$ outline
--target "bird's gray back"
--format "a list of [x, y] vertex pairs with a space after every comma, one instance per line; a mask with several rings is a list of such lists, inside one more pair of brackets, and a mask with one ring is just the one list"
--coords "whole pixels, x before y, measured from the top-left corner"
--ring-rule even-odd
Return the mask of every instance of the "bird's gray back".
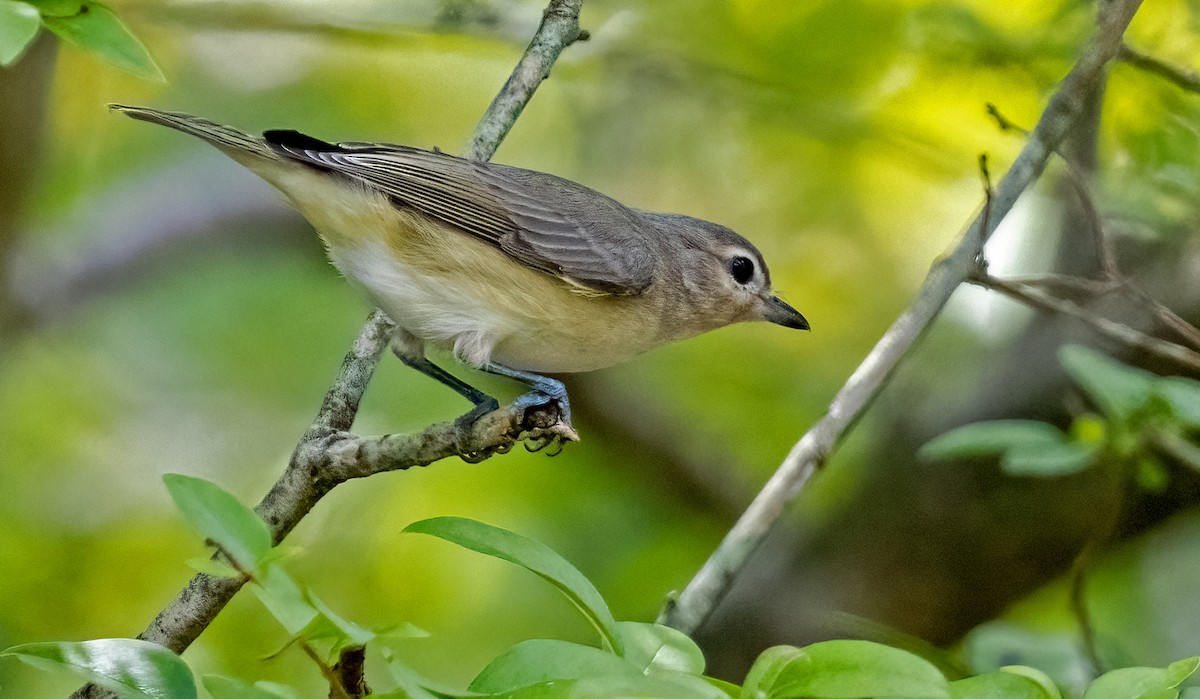
[[489, 163], [477, 163], [440, 153], [404, 146], [356, 143], [330, 144], [290, 131], [265, 131], [266, 144], [285, 157], [344, 176], [382, 192], [395, 203], [489, 241], [522, 264], [561, 277], [592, 292], [629, 296], [643, 292], [654, 281], [654, 231], [635, 212], [606, 196], [577, 183], [545, 173]]

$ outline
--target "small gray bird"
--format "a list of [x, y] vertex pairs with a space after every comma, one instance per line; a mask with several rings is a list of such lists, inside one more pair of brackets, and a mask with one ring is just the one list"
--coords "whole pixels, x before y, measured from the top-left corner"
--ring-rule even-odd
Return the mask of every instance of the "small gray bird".
[[456, 390], [482, 410], [497, 407], [496, 400], [450, 374], [426, 358], [427, 347], [450, 350], [462, 363], [521, 381], [534, 390], [518, 399], [521, 408], [557, 401], [564, 422], [570, 428], [570, 405], [562, 382], [539, 374], [589, 371], [613, 365], [655, 347], [741, 321], [767, 321], [791, 328], [808, 329], [807, 319], [773, 293], [766, 264], [753, 244], [723, 226], [688, 216], [633, 210], [598, 192], [553, 175], [397, 145], [352, 142], [332, 144], [289, 130], [270, 130], [257, 137], [193, 116], [124, 105], [109, 105], [131, 117], [169, 127], [202, 138], [279, 189], [321, 235], [333, 264], [398, 326], [392, 348], [403, 362]]

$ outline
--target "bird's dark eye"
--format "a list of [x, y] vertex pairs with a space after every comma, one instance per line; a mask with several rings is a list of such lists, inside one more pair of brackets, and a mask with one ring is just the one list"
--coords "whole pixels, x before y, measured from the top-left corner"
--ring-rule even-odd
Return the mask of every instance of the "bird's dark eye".
[[730, 272], [734, 279], [740, 284], [745, 284], [749, 282], [754, 274], [754, 263], [747, 257], [739, 256], [732, 259], [730, 263]]

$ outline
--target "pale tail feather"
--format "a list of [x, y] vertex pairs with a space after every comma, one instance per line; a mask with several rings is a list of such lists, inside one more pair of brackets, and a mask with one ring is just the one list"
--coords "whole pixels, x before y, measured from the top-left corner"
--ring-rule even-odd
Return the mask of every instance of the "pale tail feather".
[[166, 126], [203, 139], [240, 162], [245, 155], [250, 154], [271, 160], [282, 159], [268, 147], [262, 139], [232, 128], [201, 118], [181, 113], [168, 112], [148, 108], [114, 104], [109, 104], [110, 109], [123, 113], [132, 118]]

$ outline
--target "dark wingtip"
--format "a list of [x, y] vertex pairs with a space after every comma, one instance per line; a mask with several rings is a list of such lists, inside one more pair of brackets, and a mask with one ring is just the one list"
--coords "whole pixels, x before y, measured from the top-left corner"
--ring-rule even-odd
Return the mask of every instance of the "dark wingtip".
[[337, 145], [329, 143], [294, 130], [285, 130], [278, 129], [264, 131], [262, 135], [265, 142], [274, 150], [287, 152], [306, 151], [337, 152], [346, 150]]

